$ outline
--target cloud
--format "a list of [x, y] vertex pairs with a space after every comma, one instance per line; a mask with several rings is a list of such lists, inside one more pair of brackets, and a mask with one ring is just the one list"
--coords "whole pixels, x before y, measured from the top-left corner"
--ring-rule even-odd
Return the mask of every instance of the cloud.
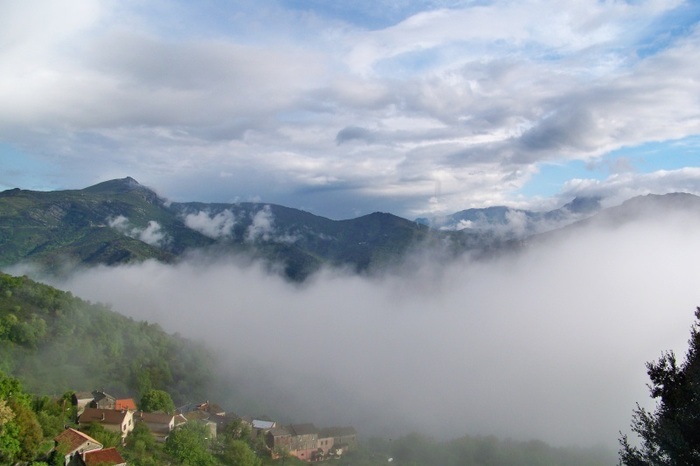
[[[259, 9], [237, 1], [222, 16], [197, 4], [143, 9], [128, 3], [101, 3], [73, 0], [57, 9], [44, 1], [39, 8], [12, 5], [0, 10], [12, 27], [1, 32], [0, 67], [0, 139], [32, 164], [14, 177], [38, 176], [42, 167], [57, 166], [28, 189], [61, 185], [83, 187], [86, 180], [96, 181], [132, 175], [171, 198], [220, 202], [252, 196], [338, 218], [381, 210], [412, 218], [434, 210], [434, 184], [441, 182], [440, 209], [452, 212], [472, 207], [533, 202], [518, 195], [541, 163], [604, 162], [611, 151], [655, 141], [677, 140], [697, 134], [700, 36], [694, 22], [664, 32], [663, 22], [692, 4], [675, 1], [577, 3], [573, 2], [433, 2], [333, 7], [312, 4], [301, 11], [282, 2]], [[334, 191], [334, 202], [307, 194], [320, 186]], [[226, 181], [214, 182], [222, 171], [231, 175]], [[648, 45], [665, 32], [663, 44]], [[345, 21], [337, 17], [340, 13], [354, 15]]]
[[700, 168], [689, 167], [676, 170], [660, 170], [652, 173], [642, 174], [626, 172], [612, 175], [604, 180], [588, 179], [573, 179], [565, 183], [562, 192], [562, 198], [570, 198], [579, 196], [604, 198], [604, 206], [616, 205], [627, 199], [637, 196], [649, 194], [663, 194], [675, 192], [700, 193]]
[[167, 235], [162, 231], [159, 223], [155, 221], [149, 221], [146, 228], [142, 230], [138, 233], [138, 239], [150, 245], [158, 246], [162, 246], [163, 243], [167, 241]]
[[[235, 384], [269, 415], [288, 421], [314, 422], [320, 425], [353, 424], [365, 435], [379, 434], [391, 437], [414, 430], [446, 438], [469, 434], [489, 434], [520, 439], [538, 438], [559, 445], [603, 443], [614, 448], [620, 431], [627, 431], [636, 401], [648, 406], [645, 364], [670, 348], [683, 355], [698, 296], [695, 271], [700, 258], [699, 221], [691, 216], [661, 211], [649, 218], [610, 229], [590, 226], [557, 241], [534, 245], [520, 254], [485, 262], [439, 263], [417, 259], [399, 273], [373, 279], [327, 271], [301, 287], [288, 284], [255, 265], [243, 266], [223, 257], [213, 263], [203, 260], [165, 266], [154, 262], [113, 268], [99, 267], [74, 276], [61, 286], [87, 299], [111, 303], [114, 309], [132, 317], [159, 323], [169, 331], [204, 340], [219, 351]], [[244, 411], [240, 399], [220, 400], [236, 412]], [[260, 224], [271, 225], [261, 210]]]
[[187, 214], [184, 219], [186, 226], [207, 236], [214, 239], [229, 237], [236, 222], [234, 214], [231, 210], [224, 210], [214, 215], [204, 211], [200, 211], [196, 213]]
[[251, 225], [247, 228], [246, 239], [248, 241], [252, 241], [261, 240], [266, 241], [270, 240], [274, 231], [274, 217], [268, 205], [254, 214], [253, 216]]
[[161, 247], [168, 243], [170, 240], [169, 236], [163, 231], [161, 225], [157, 222], [153, 220], [149, 221], [146, 227], [142, 228], [132, 225], [126, 216], [121, 215], [107, 220], [108, 225], [123, 234], [130, 237], [135, 238], [152, 246]]
[[340, 130], [336, 136], [336, 141], [338, 145], [354, 140], [361, 140], [367, 143], [371, 142], [373, 138], [371, 131], [364, 128], [351, 126], [353, 127], [347, 127]]

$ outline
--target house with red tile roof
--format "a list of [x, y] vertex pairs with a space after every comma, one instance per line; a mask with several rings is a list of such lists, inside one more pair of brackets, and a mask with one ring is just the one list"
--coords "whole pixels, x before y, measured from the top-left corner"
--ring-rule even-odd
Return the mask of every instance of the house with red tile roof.
[[121, 466], [126, 466], [127, 463], [118, 451], [114, 447], [105, 449], [90, 451], [84, 454], [82, 459], [85, 466], [104, 466], [108, 465]]
[[55, 445], [54, 449], [61, 449], [64, 456], [64, 465], [75, 464], [84, 452], [99, 450], [103, 448], [102, 444], [93, 438], [73, 428], [68, 428], [54, 438]]

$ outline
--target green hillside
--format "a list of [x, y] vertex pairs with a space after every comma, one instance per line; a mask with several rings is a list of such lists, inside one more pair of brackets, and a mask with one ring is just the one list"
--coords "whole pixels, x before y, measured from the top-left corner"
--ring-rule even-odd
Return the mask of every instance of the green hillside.
[[[32, 261], [53, 268], [65, 262], [88, 264], [115, 264], [152, 258], [163, 261], [170, 261], [188, 248], [205, 246], [212, 243], [210, 239], [182, 225], [154, 194], [131, 179], [103, 183], [86, 189], [50, 192], [38, 192], [15, 189], [0, 193], [0, 265], [9, 265], [22, 261]], [[151, 241], [143, 237], [143, 232], [148, 231], [149, 222], [157, 222], [151, 225]], [[163, 236], [161, 241], [156, 241], [159, 231]]]
[[114, 312], [102, 305], [89, 303], [60, 290], [33, 281], [27, 278], [0, 274], [0, 371], [19, 378], [30, 391], [47, 394], [59, 394], [69, 390], [90, 390], [107, 387], [116, 392], [136, 396], [150, 389], [168, 390], [178, 402], [207, 398], [209, 385], [213, 382], [212, 355], [202, 347], [182, 338], [165, 333], [158, 325], [135, 321]]

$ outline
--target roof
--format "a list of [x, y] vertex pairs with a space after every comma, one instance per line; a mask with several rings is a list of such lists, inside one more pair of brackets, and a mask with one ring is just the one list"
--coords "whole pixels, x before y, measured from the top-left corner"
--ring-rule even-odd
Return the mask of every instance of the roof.
[[74, 392], [73, 397], [77, 400], [92, 400], [94, 399], [94, 395], [90, 392]]
[[116, 398], [110, 395], [109, 395], [103, 391], [95, 390], [91, 393], [94, 397], [95, 401], [99, 401], [106, 398], [109, 399], [114, 399]]
[[183, 414], [183, 416], [189, 421], [193, 421], [198, 420], [202, 421], [207, 420], [209, 419], [211, 415], [208, 412], [204, 411], [193, 411]]
[[134, 400], [130, 398], [126, 399], [118, 399], [116, 400], [115, 409], [118, 410], [126, 409], [135, 411], [137, 408]]
[[262, 429], [262, 430], [274, 428], [276, 424], [274, 421], [257, 420], [257, 419], [252, 421], [252, 427], [258, 429]]
[[83, 455], [83, 460], [86, 466], [98, 465], [98, 464], [102, 465], [104, 463], [117, 465], [126, 463], [124, 459], [116, 449], [115, 447], [87, 452]]
[[303, 424], [294, 424], [290, 426], [290, 430], [296, 435], [304, 435], [317, 434], [318, 430], [313, 424], [309, 423]]
[[127, 411], [118, 411], [109, 409], [91, 408], [86, 408], [84, 412], [79, 416], [78, 421], [79, 424], [88, 424], [86, 423], [96, 422], [104, 424], [122, 424], [127, 414]]
[[139, 412], [136, 416], [137, 420], [155, 424], [169, 424], [173, 421], [175, 416], [169, 414], [161, 413]]
[[208, 412], [214, 414], [221, 414], [221, 415], [225, 414], [225, 410], [217, 404], [208, 402], [208, 400], [203, 403], [197, 405], [195, 409]]
[[68, 428], [54, 438], [55, 442], [68, 446], [68, 452], [72, 452], [81, 447], [85, 442], [90, 442], [101, 448], [103, 445], [93, 438], [73, 428]]
[[332, 437], [339, 437], [357, 435], [356, 430], [352, 427], [332, 427], [328, 428], [324, 428], [319, 431], [319, 437], [327, 438]]
[[269, 434], [273, 436], [274, 437], [291, 436], [292, 434], [289, 429], [283, 426], [279, 427], [275, 427], [269, 430]]

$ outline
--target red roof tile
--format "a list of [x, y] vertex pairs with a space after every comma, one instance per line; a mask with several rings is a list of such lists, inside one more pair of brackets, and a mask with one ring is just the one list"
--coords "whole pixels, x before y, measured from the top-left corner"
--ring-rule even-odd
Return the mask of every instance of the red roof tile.
[[68, 452], [73, 452], [88, 442], [99, 448], [102, 448], [102, 444], [86, 434], [72, 428], [68, 428], [54, 438], [54, 441], [61, 444], [67, 445], [68, 449]]
[[118, 451], [114, 447], [110, 448], [88, 452], [83, 455], [83, 460], [87, 466], [102, 464], [104, 463], [117, 465], [126, 463], [125, 461]]
[[137, 408], [134, 400], [130, 398], [128, 399], [117, 399], [116, 402], [115, 406], [115, 410], [120, 410], [124, 409], [133, 410], [135, 411]]

